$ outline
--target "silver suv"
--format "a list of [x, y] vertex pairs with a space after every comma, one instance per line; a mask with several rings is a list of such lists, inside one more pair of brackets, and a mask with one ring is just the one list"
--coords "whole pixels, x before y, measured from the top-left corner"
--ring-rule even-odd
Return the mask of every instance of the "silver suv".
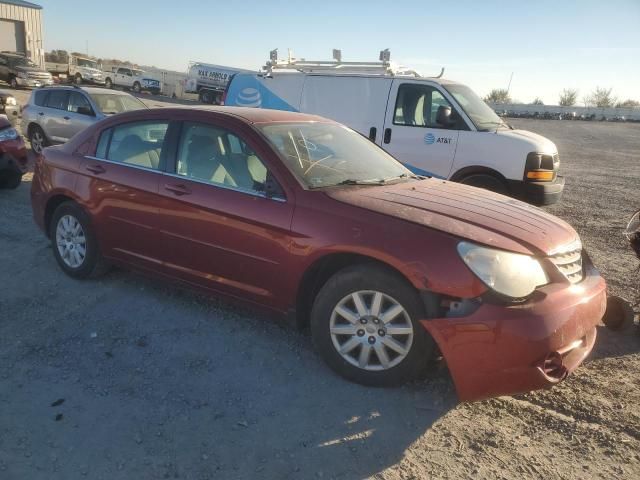
[[56, 143], [63, 143], [88, 126], [110, 115], [133, 110], [146, 109], [146, 105], [135, 97], [127, 93], [92, 87], [65, 86], [41, 88], [33, 91], [27, 104], [23, 107], [21, 128], [23, 135], [29, 139], [33, 152], [40, 153], [44, 147]]

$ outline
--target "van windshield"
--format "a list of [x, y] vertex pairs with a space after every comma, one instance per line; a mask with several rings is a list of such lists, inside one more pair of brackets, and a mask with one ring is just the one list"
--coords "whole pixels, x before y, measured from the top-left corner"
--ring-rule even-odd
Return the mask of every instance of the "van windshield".
[[338, 185], [355, 184], [378, 185], [413, 177], [412, 173], [382, 149], [356, 132], [342, 125], [328, 123], [307, 122], [303, 123], [257, 125], [271, 143], [279, 152], [289, 170], [308, 188], [318, 188]]
[[455, 99], [472, 121], [479, 131], [490, 131], [495, 130], [499, 127], [503, 126], [509, 128], [507, 124], [495, 113], [493, 109], [482, 100], [475, 92], [465, 85], [454, 84], [442, 85]]

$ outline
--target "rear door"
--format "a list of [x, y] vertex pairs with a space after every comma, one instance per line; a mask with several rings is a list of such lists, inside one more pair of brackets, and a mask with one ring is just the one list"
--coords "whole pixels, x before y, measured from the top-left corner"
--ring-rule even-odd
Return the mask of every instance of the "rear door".
[[227, 127], [225, 122], [207, 122], [184, 122], [176, 149], [174, 169], [169, 163], [168, 174], [160, 188], [165, 207], [160, 211], [160, 219], [165, 267], [169, 274], [214, 290], [248, 299], [258, 303], [273, 306], [278, 296], [275, 292], [281, 284], [278, 277], [289, 256], [290, 228], [293, 211], [293, 198], [280, 194], [269, 197], [265, 195], [266, 178], [278, 182], [268, 168], [264, 158], [268, 151], [263, 142], [256, 142], [255, 136], [249, 141], [245, 132]]
[[457, 123], [452, 127], [439, 124], [436, 120], [439, 107], [448, 107], [452, 108], [452, 118], [457, 118], [462, 121], [445, 94], [436, 86], [423, 81], [404, 79], [394, 79], [385, 118], [384, 132], [380, 143], [382, 147], [416, 173], [448, 179], [452, 167], [458, 140], [459, 129], [464, 123]]
[[50, 89], [43, 108], [38, 112], [38, 116], [42, 119], [38, 122], [42, 125], [46, 135], [49, 139], [55, 142], [66, 142], [69, 137], [65, 136], [69, 126], [70, 115], [67, 111], [70, 91], [66, 89]]
[[158, 188], [162, 178], [166, 151], [164, 146], [170, 124], [169, 120], [160, 119], [126, 123], [101, 131], [95, 154], [84, 158], [79, 169], [84, 175], [77, 180], [76, 190], [86, 197], [89, 208], [92, 212], [103, 255], [144, 268], [155, 270], [160, 270], [160, 243], [157, 225], [158, 209], [161, 199], [158, 195]]
[[305, 82], [300, 107], [301, 112], [316, 114], [342, 123], [361, 133], [377, 143], [381, 142], [387, 103], [393, 79], [381, 77], [347, 76], [334, 76], [307, 75]]

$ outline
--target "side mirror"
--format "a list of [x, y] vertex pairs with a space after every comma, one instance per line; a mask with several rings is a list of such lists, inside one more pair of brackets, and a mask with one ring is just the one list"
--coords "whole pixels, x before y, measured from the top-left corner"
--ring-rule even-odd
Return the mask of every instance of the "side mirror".
[[91, 107], [87, 106], [79, 106], [76, 113], [89, 116], [95, 116], [95, 115]]
[[448, 106], [441, 105], [438, 108], [436, 116], [436, 123], [446, 128], [450, 128], [455, 125], [455, 121], [451, 119], [452, 109]]
[[264, 185], [264, 191], [267, 198], [279, 198], [284, 199], [285, 197], [284, 191], [277, 181], [272, 175], [271, 172], [268, 172]]

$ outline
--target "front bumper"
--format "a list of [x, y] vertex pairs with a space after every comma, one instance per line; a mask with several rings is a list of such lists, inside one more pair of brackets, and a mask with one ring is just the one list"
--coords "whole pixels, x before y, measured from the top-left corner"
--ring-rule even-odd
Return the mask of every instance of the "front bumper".
[[27, 87], [36, 88], [44, 86], [48, 86], [53, 85], [53, 79], [37, 79], [16, 77], [16, 81], [19, 87]]
[[562, 176], [556, 176], [555, 180], [551, 182], [532, 182], [516, 180], [509, 181], [510, 190], [513, 195], [529, 203], [541, 206], [555, 204], [560, 200], [565, 186], [565, 178]]
[[461, 401], [471, 401], [503, 395], [511, 395], [549, 387], [563, 380], [566, 375], [578, 367], [590, 352], [595, 342], [597, 325], [603, 316], [606, 308], [606, 283], [593, 266], [585, 266], [585, 279], [578, 284], [552, 284], [540, 289], [536, 296], [524, 304], [508, 306], [484, 303], [468, 317], [425, 320], [420, 321], [437, 343], [446, 361]]

